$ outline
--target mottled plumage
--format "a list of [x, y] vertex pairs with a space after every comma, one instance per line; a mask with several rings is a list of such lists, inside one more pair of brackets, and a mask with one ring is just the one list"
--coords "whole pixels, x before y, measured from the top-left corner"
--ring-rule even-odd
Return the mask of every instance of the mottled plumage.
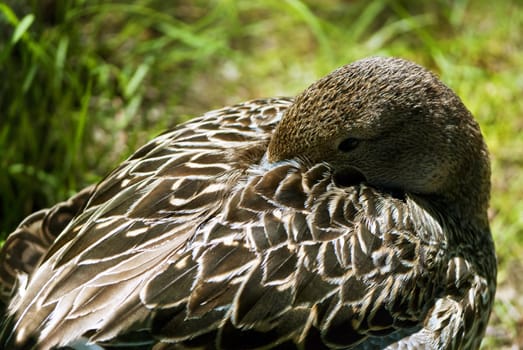
[[78, 213], [67, 225], [57, 225], [42, 245], [37, 239], [34, 258], [26, 259], [12, 247], [21, 246], [31, 254], [32, 231], [37, 237], [47, 230], [54, 209], [30, 216], [9, 239], [0, 256], [3, 290], [9, 289], [19, 276], [0, 338], [0, 346], [10, 349], [41, 349], [94, 342], [101, 347], [119, 345], [142, 349], [267, 349], [271, 348], [328, 349], [478, 349], [488, 320], [495, 292], [496, 261], [486, 213], [490, 189], [488, 154], [476, 122], [453, 92], [423, 68], [401, 59], [371, 58], [340, 68], [307, 89], [294, 100], [284, 98], [256, 100], [206, 113], [150, 141], [96, 186], [61, 207], [64, 212]]

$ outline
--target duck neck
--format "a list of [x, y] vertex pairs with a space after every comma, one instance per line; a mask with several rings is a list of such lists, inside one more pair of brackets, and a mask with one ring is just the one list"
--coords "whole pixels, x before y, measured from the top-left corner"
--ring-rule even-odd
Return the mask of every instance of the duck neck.
[[490, 196], [490, 169], [487, 162], [486, 166], [478, 164], [475, 166], [464, 169], [459, 173], [464, 175], [455, 181], [457, 182], [452, 186], [453, 190], [443, 191], [444, 195], [432, 195], [429, 201], [437, 212], [444, 217], [452, 219], [453, 225], [461, 231], [469, 232], [490, 234], [488, 215], [488, 211]]

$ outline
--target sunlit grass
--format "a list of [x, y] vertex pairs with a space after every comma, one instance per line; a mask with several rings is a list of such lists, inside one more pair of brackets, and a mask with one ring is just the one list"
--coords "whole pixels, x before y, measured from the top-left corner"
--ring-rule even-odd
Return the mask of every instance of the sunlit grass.
[[141, 144], [164, 129], [209, 109], [249, 99], [277, 95], [293, 95], [321, 76], [338, 66], [369, 55], [395, 55], [413, 60], [433, 70], [459, 94], [480, 123], [492, 154], [493, 174], [491, 221], [500, 263], [498, 298], [485, 347], [495, 349], [523, 344], [523, 339], [517, 339], [517, 331], [523, 324], [523, 288], [516, 277], [523, 269], [520, 261], [523, 251], [523, 93], [523, 6], [511, 1], [435, 1], [431, 2], [395, 1], [310, 1], [288, 0], [246, 1], [178, 1], [174, 4], [157, 0], [143, 0], [131, 2], [89, 1], [18, 1], [0, 2], [0, 140], [0, 241], [24, 216], [37, 209], [51, 205], [99, 179]]

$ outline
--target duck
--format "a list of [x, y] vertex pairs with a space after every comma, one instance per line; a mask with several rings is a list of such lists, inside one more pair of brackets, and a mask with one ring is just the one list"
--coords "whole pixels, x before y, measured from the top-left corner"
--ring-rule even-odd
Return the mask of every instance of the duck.
[[0, 329], [0, 348], [15, 349], [303, 349], [478, 349], [485, 332], [496, 292], [496, 254], [487, 214], [490, 197], [490, 164], [488, 150], [478, 124], [458, 96], [435, 75], [416, 63], [393, 57], [368, 57], [341, 67], [312, 84], [294, 98], [269, 98], [249, 101], [205, 113], [158, 136], [137, 151], [102, 180], [70, 200], [29, 217], [13, 232], [0, 252], [3, 298], [7, 305]]

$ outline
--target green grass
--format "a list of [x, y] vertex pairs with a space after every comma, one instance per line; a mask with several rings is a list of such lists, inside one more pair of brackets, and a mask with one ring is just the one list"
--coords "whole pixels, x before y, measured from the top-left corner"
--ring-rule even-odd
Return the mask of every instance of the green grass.
[[338, 66], [368, 55], [395, 55], [413, 60], [433, 70], [459, 94], [480, 123], [491, 151], [493, 165], [491, 218], [500, 264], [498, 297], [484, 348], [500, 349], [523, 345], [522, 336], [517, 334], [523, 325], [523, 266], [519, 257], [523, 255], [523, 102], [521, 95], [523, 88], [523, 6], [513, 1], [436, 1], [428, 2], [372, 0], [368, 1], [301, 1], [297, 0], [237, 1], [177, 1], [173, 4], [159, 0], [119, 1], [60, 1], [14, 0], [0, 4], [0, 241], [30, 212], [51, 205], [99, 179], [146, 140], [165, 129], [209, 109], [253, 98], [277, 95], [294, 95], [318, 78]]

